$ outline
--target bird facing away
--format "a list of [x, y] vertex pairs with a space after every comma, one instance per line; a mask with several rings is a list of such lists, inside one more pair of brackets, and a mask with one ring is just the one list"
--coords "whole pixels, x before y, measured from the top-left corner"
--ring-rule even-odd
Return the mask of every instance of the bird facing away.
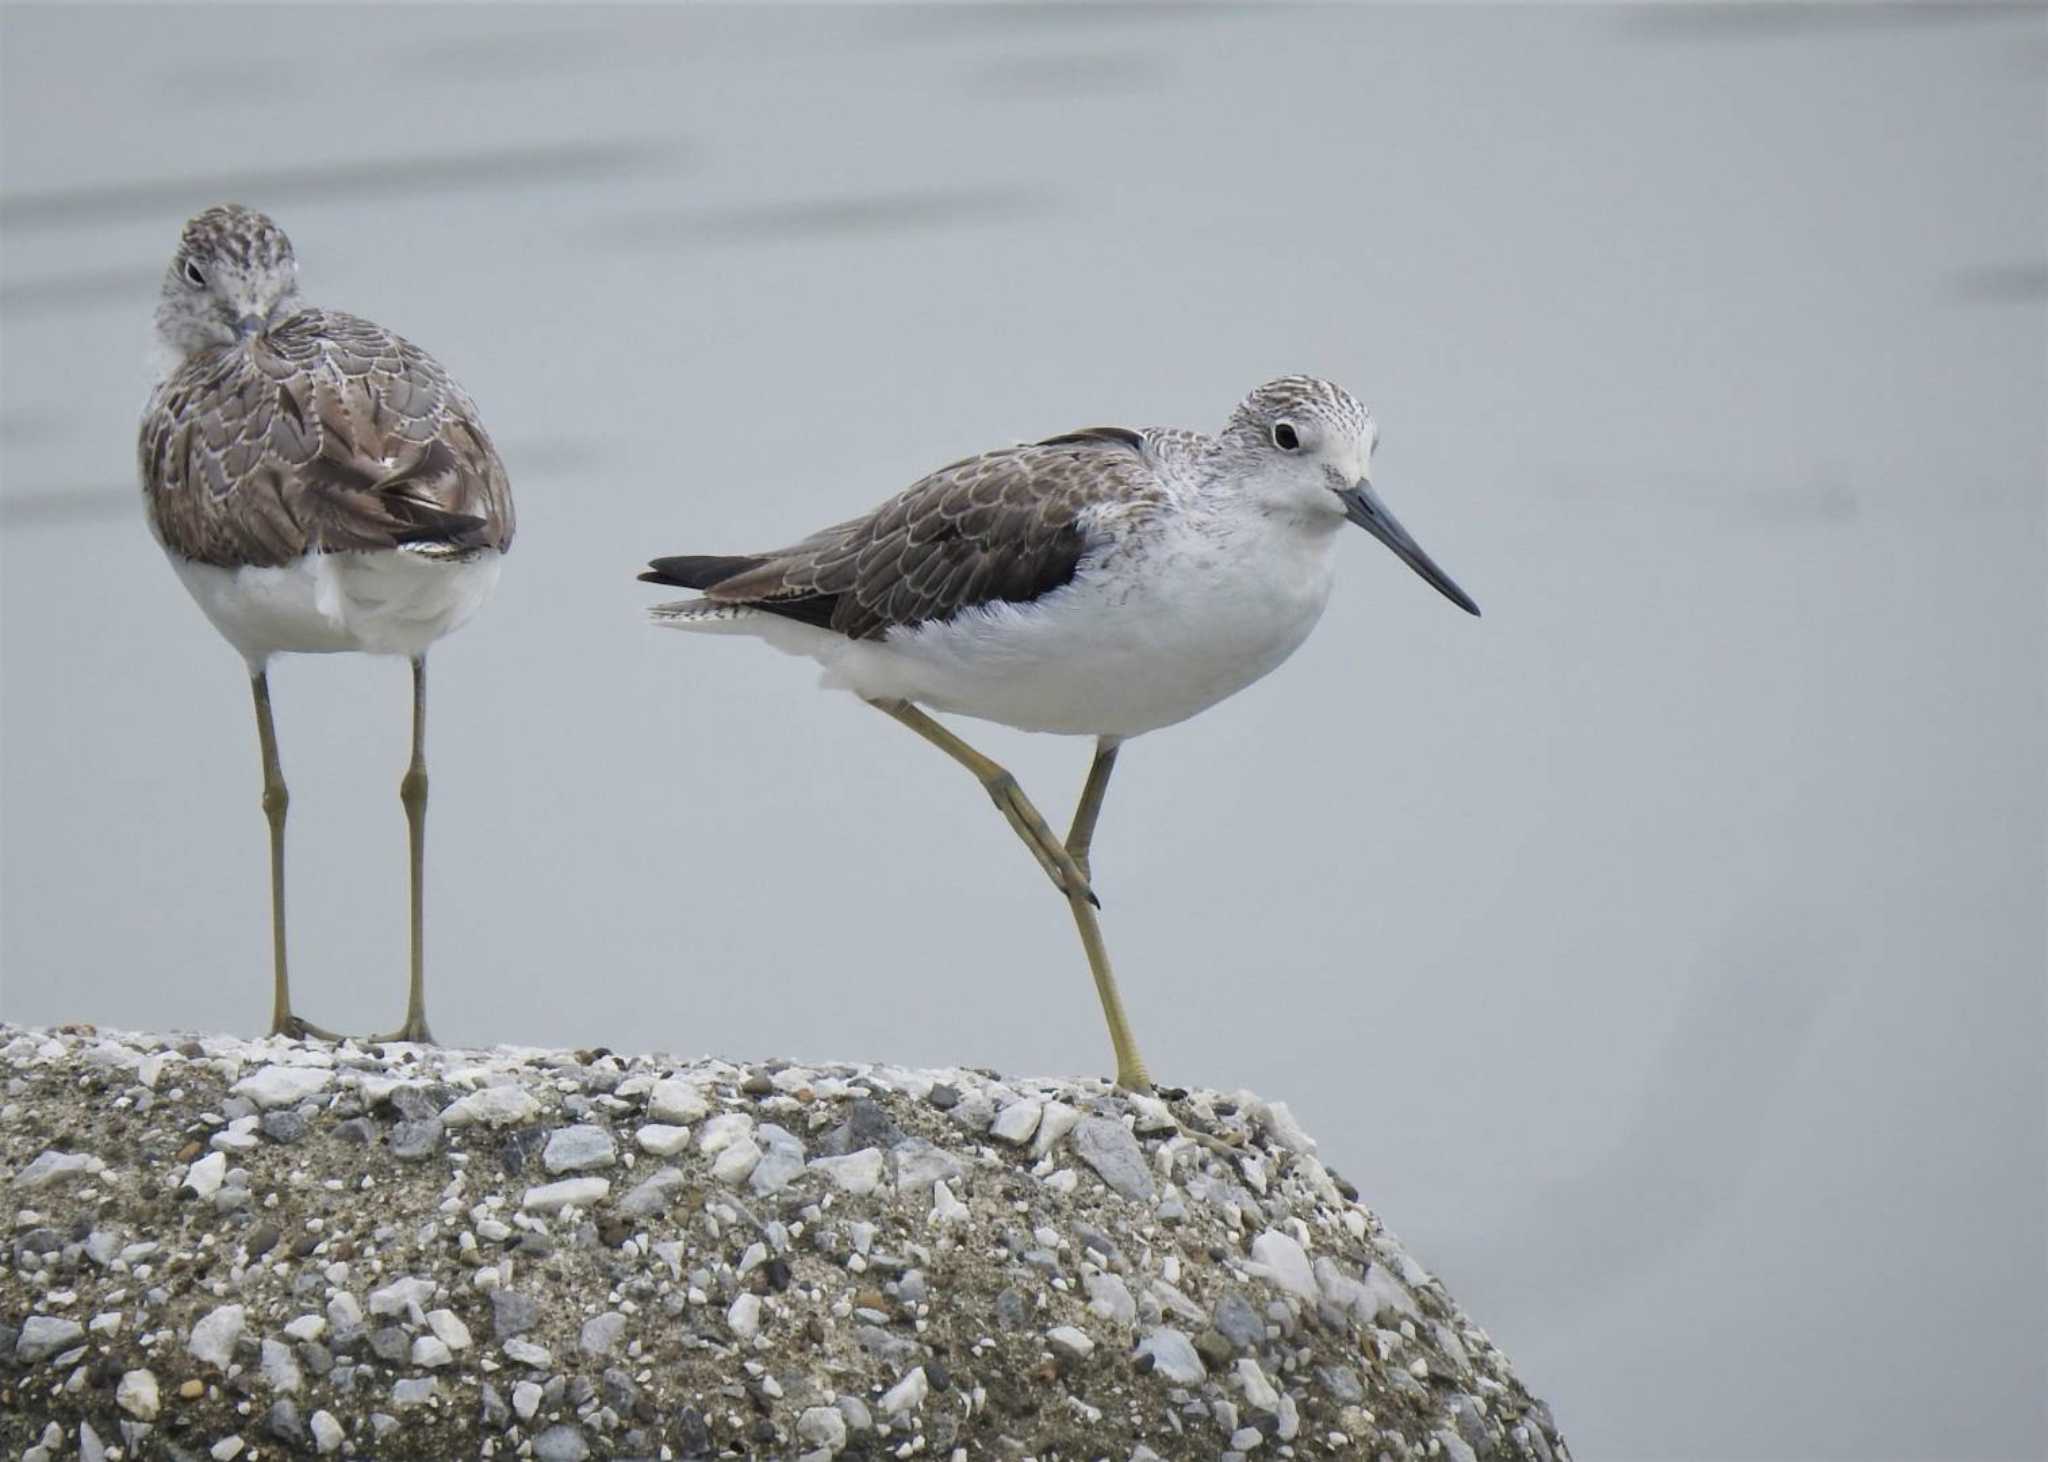
[[[781, 551], [733, 556], [688, 555], [654, 560], [642, 580], [702, 590], [701, 597], [653, 608], [657, 623], [685, 630], [747, 633], [823, 664], [826, 686], [852, 691], [940, 748], [971, 771], [1069, 902], [1109, 1025], [1121, 1087], [1149, 1089], [1102, 940], [1090, 878], [1090, 846], [1109, 778], [1124, 740], [1189, 718], [1267, 675], [1301, 644], [1327, 605], [1338, 532], [1347, 521], [1366, 529], [1461, 609], [1480, 612], [1382, 505], [1368, 477], [1377, 431], [1369, 412], [1345, 390], [1320, 379], [1291, 375], [1256, 388], [1215, 436], [1174, 429], [1091, 428], [975, 456], [938, 470], [866, 515], [824, 529]], [[1021, 729], [1096, 737], [1096, 753], [1067, 838], [1058, 838], [1006, 770], [962, 741], [920, 708], [986, 719]]]
[[422, 861], [428, 784], [424, 752], [427, 651], [434, 641], [464, 624], [490, 595], [515, 528], [508, 476], [471, 400], [431, 355], [370, 321], [302, 303], [292, 245], [268, 216], [231, 204], [192, 217], [163, 277], [154, 330], [167, 359], [141, 422], [138, 462], [149, 523], [176, 572], [216, 628], [245, 659], [251, 676], [264, 779], [262, 803], [269, 824], [274, 978], [273, 1033], [329, 1035], [293, 1015], [286, 959], [284, 836], [287, 805], [266, 671], [274, 654], [353, 651], [409, 657], [413, 671], [412, 756], [399, 788], [409, 830], [411, 968], [407, 1016], [391, 1039], [430, 1041], [424, 1002]]

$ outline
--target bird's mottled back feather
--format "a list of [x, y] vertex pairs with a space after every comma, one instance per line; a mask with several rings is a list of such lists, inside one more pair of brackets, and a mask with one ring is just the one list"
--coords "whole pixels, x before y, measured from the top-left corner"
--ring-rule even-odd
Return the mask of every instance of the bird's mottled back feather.
[[468, 397], [431, 355], [371, 322], [339, 312], [306, 308], [243, 344], [192, 355], [157, 388], [143, 419], [139, 444], [141, 474], [150, 521], [169, 552], [220, 567], [280, 566], [309, 553], [406, 547], [453, 554], [510, 547], [515, 516], [506, 472]]
[[735, 557], [686, 556], [656, 560], [642, 579], [703, 589], [707, 605], [748, 605], [814, 623], [855, 639], [878, 638], [891, 629], [948, 619], [965, 609], [998, 602], [1027, 603], [1071, 581], [1090, 546], [1093, 513], [1113, 503], [1120, 512], [1142, 511], [1165, 500], [1139, 434], [1119, 428], [1098, 428], [966, 458], [932, 473], [868, 514], [823, 530], [783, 550]]

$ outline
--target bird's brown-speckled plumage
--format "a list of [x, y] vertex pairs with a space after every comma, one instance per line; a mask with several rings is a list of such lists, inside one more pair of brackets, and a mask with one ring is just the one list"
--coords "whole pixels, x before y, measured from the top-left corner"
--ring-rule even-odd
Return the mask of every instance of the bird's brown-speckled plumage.
[[413, 547], [449, 554], [509, 546], [515, 527], [508, 477], [470, 399], [429, 354], [372, 322], [332, 310], [303, 309], [245, 342], [191, 355], [157, 388], [143, 419], [138, 448], [150, 524], [170, 553], [220, 567], [280, 566], [308, 553]]
[[945, 620], [964, 609], [996, 602], [1027, 603], [1069, 582], [1090, 546], [1089, 519], [1106, 508], [1125, 514], [1142, 513], [1165, 498], [1144, 455], [1144, 437], [1122, 428], [1097, 428], [971, 457], [937, 470], [866, 515], [825, 529], [787, 548], [757, 555], [669, 557], [655, 560], [641, 579], [705, 590], [705, 608], [746, 605], [793, 617], [859, 640], [878, 637], [895, 628]]

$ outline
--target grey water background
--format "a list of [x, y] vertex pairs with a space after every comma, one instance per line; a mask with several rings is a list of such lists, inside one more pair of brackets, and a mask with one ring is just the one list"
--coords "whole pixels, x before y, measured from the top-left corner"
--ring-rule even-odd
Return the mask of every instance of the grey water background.
[[[5, 1018], [256, 1032], [268, 1014], [267, 936], [257, 758], [242, 667], [186, 598], [142, 526], [132, 460], [154, 286], [186, 214], [226, 198], [273, 210], [297, 242], [307, 297], [385, 321], [436, 351], [480, 401], [516, 479], [522, 530], [494, 604], [433, 656], [430, 1007], [443, 1039], [1104, 1072], [1108, 1048], [1068, 918], [972, 782], [928, 747], [764, 647], [648, 628], [633, 571], [652, 553], [763, 548], [854, 512], [967, 451], [1096, 422], [1214, 426], [1256, 381], [1305, 369], [1351, 385], [1381, 418], [1380, 489], [1487, 613], [1472, 622], [1355, 534], [1325, 623], [1268, 682], [1126, 751], [1096, 849], [1108, 933], [1144, 1049], [1162, 1077], [1281, 1097], [1550, 1400], [1581, 1458], [2008, 1458], [2048, 1449], [2044, 949], [2044, 403], [2048, 403], [2048, 26], [2040, 9], [69, 9], [9, 5], [0, 16], [0, 386]], [[405, 667], [340, 656], [284, 661], [274, 674], [291, 806], [292, 935], [301, 1008], [342, 1029], [386, 1028], [403, 1009]], [[1086, 745], [960, 723], [1062, 818], [1086, 769]]]

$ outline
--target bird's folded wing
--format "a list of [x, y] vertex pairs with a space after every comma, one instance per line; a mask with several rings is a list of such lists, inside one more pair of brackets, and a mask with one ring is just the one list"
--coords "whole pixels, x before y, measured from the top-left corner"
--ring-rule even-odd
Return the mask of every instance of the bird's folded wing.
[[1031, 601], [1071, 582], [1091, 542], [1091, 523], [1106, 504], [1134, 510], [1162, 497], [1138, 437], [1119, 429], [1101, 429], [995, 451], [941, 468], [866, 516], [828, 528], [782, 551], [719, 561], [737, 570], [697, 585], [715, 602], [753, 605], [825, 625], [853, 639], [877, 638], [891, 629], [945, 620], [970, 607]]
[[509, 481], [471, 402], [430, 356], [371, 323], [328, 312], [306, 312], [245, 350], [190, 363], [161, 387], [144, 419], [140, 445], [141, 470], [153, 520], [167, 548], [187, 558], [227, 566], [284, 564], [306, 553], [414, 547], [458, 553], [482, 547], [508, 548], [514, 527]]

